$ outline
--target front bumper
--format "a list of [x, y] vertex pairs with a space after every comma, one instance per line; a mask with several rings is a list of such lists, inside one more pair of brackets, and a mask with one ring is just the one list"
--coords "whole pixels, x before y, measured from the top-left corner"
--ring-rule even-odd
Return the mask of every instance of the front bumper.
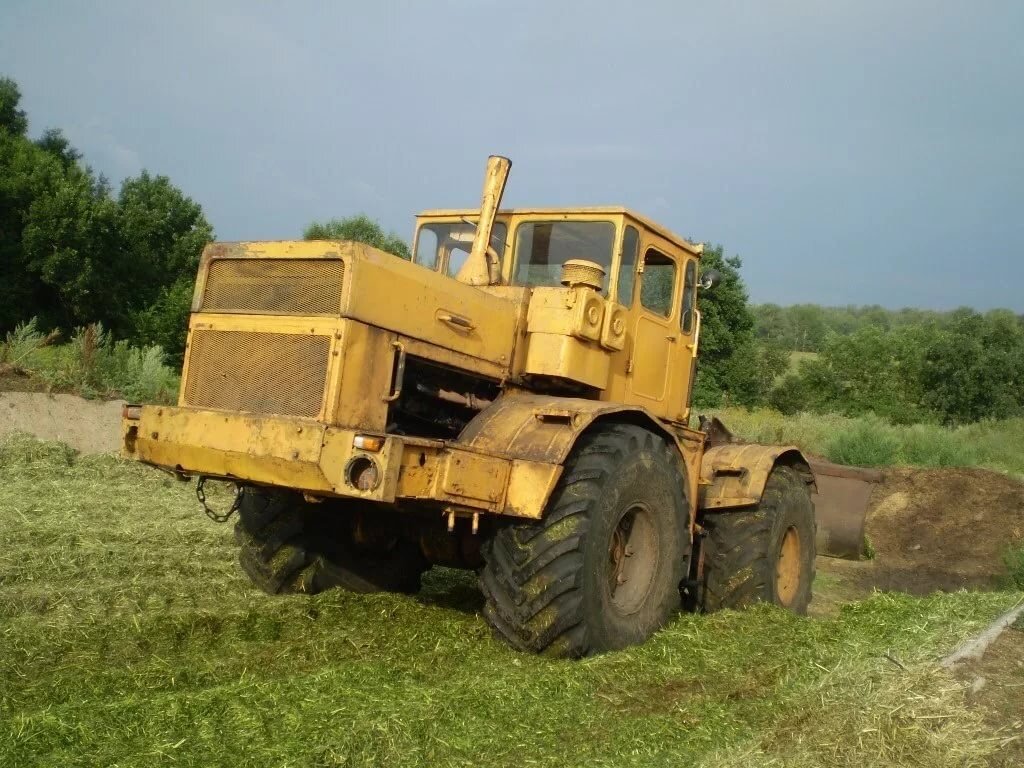
[[[259, 416], [184, 407], [156, 406], [129, 407], [122, 422], [122, 456], [185, 474], [205, 475], [303, 491], [312, 495], [356, 498], [385, 503], [408, 501], [433, 502], [450, 511], [470, 513], [480, 512], [539, 519], [547, 499], [561, 473], [562, 466], [473, 451], [455, 442], [385, 434], [379, 451], [367, 451], [354, 447], [355, 436], [367, 433], [332, 426], [310, 419], [276, 416]], [[377, 466], [377, 482], [367, 490], [358, 489], [350, 476], [354, 460], [367, 458]]]

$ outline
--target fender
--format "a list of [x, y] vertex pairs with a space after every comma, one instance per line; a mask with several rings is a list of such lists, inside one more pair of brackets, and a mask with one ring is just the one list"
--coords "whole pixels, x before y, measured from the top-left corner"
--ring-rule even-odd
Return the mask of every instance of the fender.
[[790, 466], [799, 472], [810, 487], [812, 493], [816, 492], [815, 478], [808, 461], [797, 447], [791, 446], [775, 446], [747, 443], [729, 443], [710, 448], [705, 451], [701, 462], [699, 504], [699, 509], [724, 509], [755, 505], [761, 500], [771, 470], [778, 465]]
[[683, 428], [673, 431], [641, 407], [576, 398], [566, 398], [513, 391], [503, 395], [474, 418], [461, 433], [457, 444], [472, 451], [526, 461], [559, 466], [558, 471], [530, 496], [530, 509], [517, 509], [518, 516], [541, 518], [549, 497], [561, 475], [561, 468], [580, 436], [597, 422], [630, 423], [645, 427], [677, 446], [684, 464], [692, 515], [696, 508], [696, 497], [689, 490], [697, 487], [700, 454], [703, 448], [702, 433]]

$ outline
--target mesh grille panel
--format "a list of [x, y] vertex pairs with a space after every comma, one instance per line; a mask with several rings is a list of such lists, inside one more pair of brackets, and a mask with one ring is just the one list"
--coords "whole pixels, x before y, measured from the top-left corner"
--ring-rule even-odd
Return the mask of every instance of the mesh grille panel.
[[302, 315], [339, 314], [345, 262], [337, 259], [218, 259], [211, 262], [204, 291], [202, 309], [207, 312], [289, 314]]
[[320, 413], [325, 385], [329, 353], [330, 337], [294, 334], [202, 330], [194, 330], [189, 350], [188, 377], [185, 390], [185, 402], [189, 406], [261, 413], [313, 417]]

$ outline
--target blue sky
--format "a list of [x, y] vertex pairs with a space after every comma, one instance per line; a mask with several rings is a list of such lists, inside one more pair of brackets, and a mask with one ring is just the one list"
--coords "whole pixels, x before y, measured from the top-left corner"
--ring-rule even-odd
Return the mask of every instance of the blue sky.
[[627, 204], [694, 239], [718, 243], [741, 256], [752, 300], [766, 302], [1024, 309], [1024, 3], [1014, 2], [665, 2], [336, 2], [57, 2], [53, 0], [3, 0], [0, 4], [0, 72], [18, 80], [34, 133], [60, 126], [95, 168], [116, 181], [145, 169], [166, 175], [202, 205], [221, 239], [293, 239], [313, 219], [365, 212], [408, 238], [414, 213], [422, 208], [476, 205], [487, 153], [507, 154], [514, 162], [506, 205]]

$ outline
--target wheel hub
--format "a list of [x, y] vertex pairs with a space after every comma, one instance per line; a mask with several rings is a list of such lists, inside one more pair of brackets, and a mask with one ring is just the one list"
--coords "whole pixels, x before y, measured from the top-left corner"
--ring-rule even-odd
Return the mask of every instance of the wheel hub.
[[651, 588], [658, 562], [658, 537], [650, 512], [645, 506], [635, 505], [625, 510], [612, 534], [609, 545], [607, 586], [612, 605], [624, 613], [633, 613], [642, 606]]
[[781, 541], [776, 568], [776, 595], [780, 604], [787, 607], [793, 602], [799, 587], [801, 571], [801, 546], [800, 537], [795, 527], [790, 526], [786, 531]]

